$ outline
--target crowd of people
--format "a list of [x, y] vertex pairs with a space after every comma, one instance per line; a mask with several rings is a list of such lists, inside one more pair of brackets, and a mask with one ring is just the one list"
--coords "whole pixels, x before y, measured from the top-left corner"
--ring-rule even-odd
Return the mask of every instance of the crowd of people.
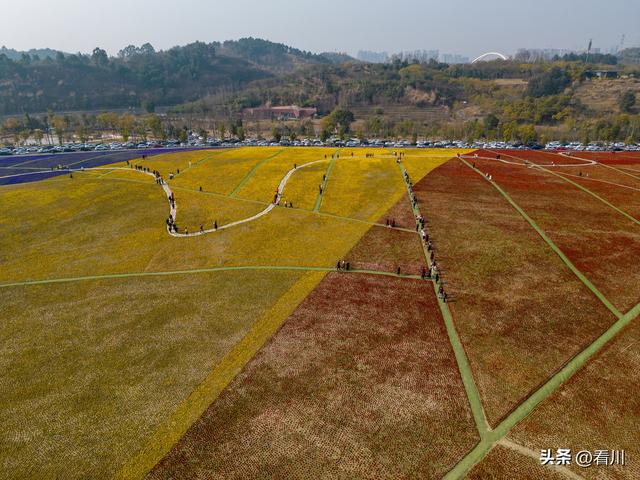
[[344, 260], [340, 260], [337, 262], [336, 269], [338, 271], [350, 271], [351, 269], [350, 262]]
[[[415, 215], [416, 221], [416, 232], [419, 232], [423, 245], [427, 251], [429, 263], [428, 277], [426, 268], [423, 267], [421, 276], [423, 279], [430, 278], [436, 283], [438, 296], [443, 302], [447, 303], [448, 295], [441, 281], [441, 277], [438, 269], [438, 265], [431, 239], [426, 228], [426, 220], [419, 210], [417, 197], [413, 191], [413, 185], [409, 176], [406, 170], [404, 170], [404, 177], [411, 200]], [[401, 153], [395, 156], [398, 163], [401, 163], [401, 158], [405, 154]]]

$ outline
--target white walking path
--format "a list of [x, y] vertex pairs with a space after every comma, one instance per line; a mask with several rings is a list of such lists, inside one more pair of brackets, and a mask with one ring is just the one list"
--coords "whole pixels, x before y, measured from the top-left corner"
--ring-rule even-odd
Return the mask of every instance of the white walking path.
[[[284, 189], [291, 176], [297, 171], [303, 168], [322, 162], [326, 162], [330, 159], [322, 159], [303, 164], [288, 171], [279, 184], [275, 194], [274, 201], [261, 211], [253, 216], [205, 230], [188, 233], [177, 233], [173, 231], [167, 225], [167, 232], [174, 237], [193, 237], [216, 232], [256, 220], [261, 217], [267, 214], [275, 208], [280, 200]], [[151, 176], [155, 181], [156, 176], [153, 172], [122, 167], [96, 167], [94, 168], [68, 169], [62, 169], [63, 171], [74, 172], [84, 172], [96, 170], [118, 170], [132, 172], [137, 172]], [[170, 206], [169, 213], [175, 223], [177, 219], [177, 202], [173, 202], [169, 201], [173, 193], [167, 182], [162, 179], [160, 184], [164, 191]]]

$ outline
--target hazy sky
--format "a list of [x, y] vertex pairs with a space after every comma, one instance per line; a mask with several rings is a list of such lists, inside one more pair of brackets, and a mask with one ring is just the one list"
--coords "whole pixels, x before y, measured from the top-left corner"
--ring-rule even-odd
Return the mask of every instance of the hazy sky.
[[361, 49], [393, 52], [403, 50], [432, 49], [471, 56], [493, 50], [510, 54], [520, 47], [585, 48], [589, 38], [593, 38], [594, 46], [605, 49], [618, 44], [622, 33], [627, 33], [626, 46], [640, 46], [640, 0], [304, 0], [109, 0], [103, 3], [84, 0], [32, 0], [28, 2], [1, 0], [2, 26], [0, 30], [0, 45], [22, 50], [47, 46], [69, 52], [88, 52], [98, 45], [113, 54], [126, 45], [151, 42], [158, 50], [199, 40], [209, 42], [251, 36], [264, 38], [316, 52], [339, 51], [354, 54]]

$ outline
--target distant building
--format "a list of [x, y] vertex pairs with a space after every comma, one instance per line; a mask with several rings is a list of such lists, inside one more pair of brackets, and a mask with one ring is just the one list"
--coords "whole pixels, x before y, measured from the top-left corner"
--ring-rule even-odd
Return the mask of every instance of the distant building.
[[614, 79], [619, 78], [620, 72], [616, 70], [590, 70], [585, 73], [585, 78], [599, 78]]
[[361, 61], [371, 63], [386, 63], [389, 59], [389, 54], [386, 52], [361, 51], [360, 51], [359, 51], [356, 58]]
[[469, 63], [470, 61], [469, 57], [457, 54], [444, 53], [440, 55], [440, 62], [448, 64], [460, 64]]
[[244, 108], [242, 112], [242, 116], [244, 120], [288, 120], [312, 118], [317, 114], [317, 109], [312, 107], [300, 107], [294, 105], [290, 106], [279, 106], [275, 107], [271, 106], [266, 106], [251, 108]]
[[565, 49], [543, 48], [545, 49], [533, 48], [521, 48], [518, 49], [514, 58], [519, 61], [526, 62], [531, 62], [550, 61], [557, 57], [562, 57], [571, 54], [577, 54], [576, 50]]

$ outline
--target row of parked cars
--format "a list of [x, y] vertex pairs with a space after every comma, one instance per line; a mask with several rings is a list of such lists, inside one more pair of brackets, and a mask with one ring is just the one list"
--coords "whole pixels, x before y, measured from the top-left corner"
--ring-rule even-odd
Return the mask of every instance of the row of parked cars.
[[79, 143], [50, 146], [36, 147], [0, 148], [0, 155], [45, 154], [84, 151], [111, 151], [137, 149], [190, 147], [191, 148], [255, 146], [273, 146], [320, 147], [324, 146], [353, 148], [359, 147], [398, 148], [444, 148], [477, 149], [481, 148], [496, 149], [533, 149], [589, 151], [640, 151], [640, 144], [611, 143], [592, 143], [585, 145], [579, 142], [564, 143], [555, 141], [544, 145], [534, 142], [524, 144], [520, 142], [480, 141], [473, 142], [457, 141], [418, 141], [415, 145], [406, 140], [395, 141], [380, 139], [355, 139], [343, 140], [336, 138], [330, 138], [324, 142], [318, 139], [283, 140], [275, 141], [248, 139], [242, 141], [236, 140], [204, 139], [195, 136], [182, 143], [177, 140], [151, 141], [137, 143], [129, 142], [114, 142], [106, 144]]
[[0, 155], [15, 155], [38, 154], [65, 153], [85, 151], [112, 151], [138, 149], [161, 148], [174, 148], [180, 146], [191, 146], [196, 142], [186, 142], [182, 144], [176, 140], [168, 140], [166, 141], [152, 141], [136, 143], [130, 142], [123, 143], [121, 142], [114, 142], [106, 144], [74, 143], [58, 145], [20, 147], [14, 148], [10, 147], [0, 148]]

